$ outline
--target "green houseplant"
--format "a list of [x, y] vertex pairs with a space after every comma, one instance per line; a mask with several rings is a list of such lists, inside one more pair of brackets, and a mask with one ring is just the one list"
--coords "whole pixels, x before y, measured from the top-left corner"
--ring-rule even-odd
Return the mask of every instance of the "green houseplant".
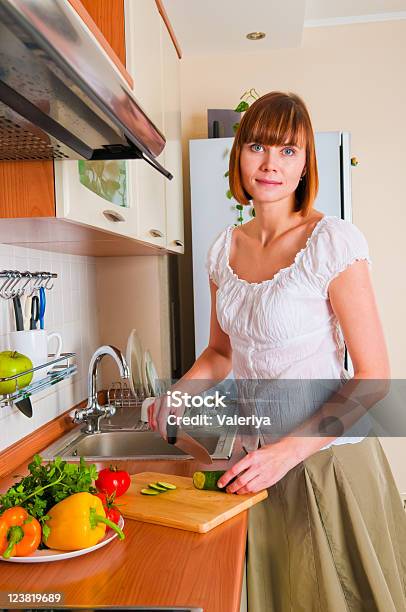
[[[235, 107], [235, 112], [243, 113], [249, 108], [251, 103], [259, 98], [258, 92], [253, 88], [248, 90], [241, 96], [240, 101], [236, 108]], [[243, 212], [243, 205], [237, 202], [235, 205], [235, 208], [237, 212], [237, 223], [234, 225], [240, 224], [241, 226], [244, 221]], [[226, 195], [229, 200], [234, 200], [233, 195], [230, 189], [226, 190]], [[248, 214], [253, 217], [255, 216], [255, 210], [253, 206], [252, 206]], [[233, 125], [233, 130], [235, 134], [239, 126], [239, 122]], [[224, 178], [228, 178], [229, 174], [228, 169], [224, 174]]]

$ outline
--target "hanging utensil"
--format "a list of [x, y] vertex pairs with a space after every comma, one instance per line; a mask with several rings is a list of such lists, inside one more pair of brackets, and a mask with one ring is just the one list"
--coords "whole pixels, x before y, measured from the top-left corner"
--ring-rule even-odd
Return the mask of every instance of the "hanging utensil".
[[39, 317], [40, 329], [44, 329], [44, 318], [46, 306], [46, 298], [45, 291], [44, 287], [40, 287], [39, 292]]
[[30, 296], [26, 296], [23, 312], [24, 328], [25, 330], [29, 330], [30, 328], [31, 313], [32, 303], [32, 297]]
[[18, 295], [17, 295], [13, 297], [13, 303], [15, 316], [16, 326], [16, 330], [19, 331], [25, 330], [24, 329], [23, 317], [22, 312], [21, 303], [20, 299]]
[[37, 328], [37, 323], [39, 319], [39, 300], [38, 296], [33, 296], [32, 298], [31, 313], [30, 326], [30, 330], [38, 329]]

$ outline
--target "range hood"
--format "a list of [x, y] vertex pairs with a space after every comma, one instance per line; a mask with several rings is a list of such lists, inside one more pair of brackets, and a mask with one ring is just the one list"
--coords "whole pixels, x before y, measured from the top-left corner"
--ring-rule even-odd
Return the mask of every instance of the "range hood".
[[107, 54], [67, 0], [0, 0], [0, 160], [84, 159], [89, 160], [142, 158], [171, 180], [172, 175], [154, 159], [164, 150], [165, 138], [140, 106], [126, 82]]

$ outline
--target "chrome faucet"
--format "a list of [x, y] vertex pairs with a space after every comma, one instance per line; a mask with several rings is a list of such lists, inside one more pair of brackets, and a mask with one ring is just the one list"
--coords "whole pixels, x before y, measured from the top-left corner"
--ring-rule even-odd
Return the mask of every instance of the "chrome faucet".
[[96, 350], [90, 361], [88, 373], [88, 403], [85, 409], [75, 411], [73, 422], [76, 423], [86, 422], [86, 427], [81, 430], [86, 434], [100, 433], [100, 420], [114, 415], [116, 411], [115, 406], [111, 405], [100, 406], [97, 400], [97, 381], [98, 367], [100, 362], [105, 355], [110, 355], [116, 362], [120, 371], [121, 378], [128, 379], [130, 374], [127, 364], [123, 355], [119, 349], [110, 345], [103, 345]]

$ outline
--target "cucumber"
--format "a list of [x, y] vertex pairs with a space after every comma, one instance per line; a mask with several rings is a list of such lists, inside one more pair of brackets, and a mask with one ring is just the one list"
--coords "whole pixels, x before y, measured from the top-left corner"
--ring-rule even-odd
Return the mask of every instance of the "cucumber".
[[161, 492], [151, 489], [142, 489], [141, 492], [141, 494], [146, 495], [153, 495], [153, 496], [161, 494], [159, 493]]
[[220, 478], [225, 472], [225, 470], [218, 470], [216, 471], [198, 471], [193, 474], [193, 483], [196, 488], [202, 490], [222, 491], [224, 492], [226, 488], [221, 488], [217, 486], [217, 482]]
[[160, 486], [161, 487], [163, 487], [168, 490], [174, 490], [177, 488], [174, 484], [165, 482], [157, 482], [156, 484]]
[[167, 490], [166, 488], [159, 485], [159, 483], [151, 483], [147, 486], [150, 488], [157, 491], [162, 492], [166, 492]]

